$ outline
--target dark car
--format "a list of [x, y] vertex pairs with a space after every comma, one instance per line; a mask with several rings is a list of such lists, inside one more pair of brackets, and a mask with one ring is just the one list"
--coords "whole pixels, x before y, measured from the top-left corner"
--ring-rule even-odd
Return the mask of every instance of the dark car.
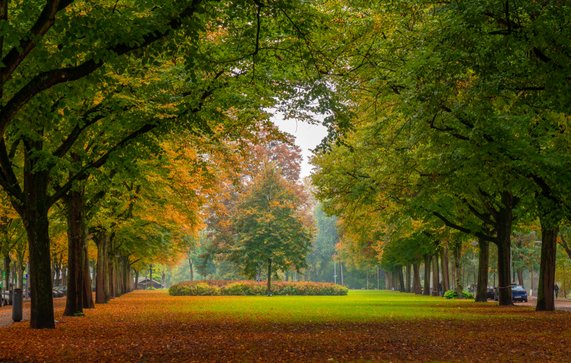
[[515, 303], [515, 301], [526, 302], [528, 301], [528, 296], [526, 291], [522, 286], [518, 285], [513, 285], [511, 291], [512, 289], [512, 299]]
[[487, 287], [487, 290], [486, 295], [487, 299], [490, 299], [495, 300], [496, 298], [495, 292], [495, 288], [493, 287]]

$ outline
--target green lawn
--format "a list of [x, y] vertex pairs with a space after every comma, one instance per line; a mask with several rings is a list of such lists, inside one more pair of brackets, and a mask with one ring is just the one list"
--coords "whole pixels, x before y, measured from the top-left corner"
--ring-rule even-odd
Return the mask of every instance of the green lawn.
[[[489, 309], [496, 307], [497, 303], [475, 303], [471, 300], [448, 300], [440, 297], [422, 296], [390, 291], [377, 291], [351, 290], [347, 296], [271, 296], [187, 297], [189, 304], [178, 304], [171, 306], [174, 311], [191, 313], [198, 317], [209, 318], [223, 318], [236, 319], [244, 321], [273, 322], [323, 322], [342, 321], [347, 322], [384, 321], [388, 319], [409, 319], [430, 318], [453, 319], [479, 319]], [[500, 314], [496, 312], [496, 316], [514, 317], [512, 313]], [[530, 312], [529, 308], [517, 307], [523, 311]]]

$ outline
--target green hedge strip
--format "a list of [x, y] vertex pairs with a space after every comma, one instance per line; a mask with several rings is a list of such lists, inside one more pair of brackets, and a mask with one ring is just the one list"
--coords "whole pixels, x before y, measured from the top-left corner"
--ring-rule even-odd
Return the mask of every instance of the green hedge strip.
[[[231, 281], [210, 280], [206, 281], [185, 281], [169, 287], [169, 294], [173, 296], [213, 296], [217, 295], [230, 296], [244, 296], [265, 295], [267, 292], [266, 283], [253, 281]], [[312, 296], [321, 295], [325, 296], [342, 295], [347, 295], [348, 289], [343, 286], [331, 283], [303, 282], [272, 282], [272, 295], [297, 295]]]

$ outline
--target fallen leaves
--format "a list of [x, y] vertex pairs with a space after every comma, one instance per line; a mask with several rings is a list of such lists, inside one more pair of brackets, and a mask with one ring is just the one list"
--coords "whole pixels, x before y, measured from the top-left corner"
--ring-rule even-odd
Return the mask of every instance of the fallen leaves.
[[[272, 319], [269, 306], [265, 318], [240, 316], [234, 319], [231, 310], [222, 315], [198, 308], [210, 302], [213, 308], [231, 298], [234, 304], [247, 303], [253, 298], [219, 297], [170, 297], [163, 291], [136, 291], [86, 312], [86, 317], [62, 317], [62, 306], [55, 309], [59, 322], [55, 330], [30, 330], [26, 321], [0, 330], [0, 360], [31, 361], [217, 361], [348, 361], [362, 360], [383, 361], [502, 361], [510, 360], [529, 361], [571, 361], [571, 314], [563, 312], [549, 313], [535, 313], [528, 307], [500, 308], [492, 305], [464, 304], [468, 314], [477, 314], [476, 318], [464, 319], [457, 318], [379, 319], [375, 321], [345, 321], [321, 319], [312, 323], [300, 321], [292, 322]], [[456, 305], [438, 307], [456, 311]], [[410, 309], [423, 309], [411, 305]], [[266, 303], [272, 305], [271, 297]]]

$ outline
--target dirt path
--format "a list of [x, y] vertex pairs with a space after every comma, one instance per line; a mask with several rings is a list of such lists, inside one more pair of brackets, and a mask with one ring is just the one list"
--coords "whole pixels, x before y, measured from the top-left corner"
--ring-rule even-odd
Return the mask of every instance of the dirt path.
[[[556, 310], [570, 311], [571, 313], [571, 300], [565, 299], [557, 299], [555, 303]], [[528, 306], [535, 307], [536, 305], [536, 297], [530, 297], [527, 303], [517, 303], [517, 305]]]

